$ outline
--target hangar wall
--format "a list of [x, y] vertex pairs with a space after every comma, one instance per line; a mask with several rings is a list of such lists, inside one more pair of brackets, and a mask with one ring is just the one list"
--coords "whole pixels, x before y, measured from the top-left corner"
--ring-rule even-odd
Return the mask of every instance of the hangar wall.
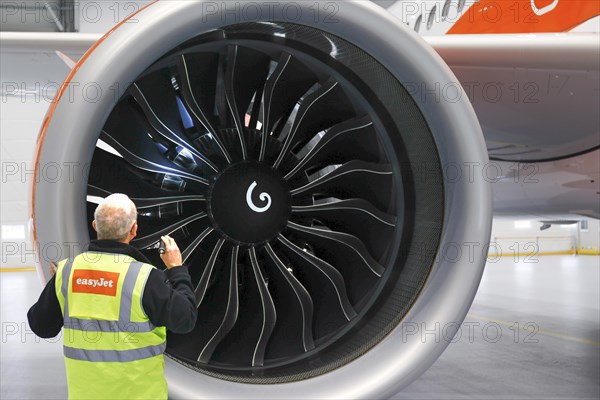
[[600, 247], [600, 220], [589, 219], [588, 222], [588, 230], [585, 232], [581, 232], [579, 246], [583, 249], [594, 249], [597, 251]]
[[[46, 112], [58, 89], [70, 70], [54, 53], [2, 52], [0, 59], [0, 73], [1, 89], [0, 93], [1, 177], [2, 190], [0, 192], [1, 225], [0, 237], [1, 251], [0, 264], [2, 268], [33, 267], [35, 262], [28, 224], [30, 215], [29, 205], [30, 187], [33, 176], [33, 162], [35, 143]], [[79, 29], [80, 33], [103, 33], [132, 13], [151, 2], [150, 0], [138, 1], [105, 1], [79, 0], [77, 4]], [[57, 174], [63, 175], [68, 174], [68, 167], [62, 166], [58, 169], [53, 166], [48, 166], [40, 173], [41, 179], [57, 179]], [[35, 18], [30, 11], [24, 20]], [[84, 90], [84, 83], [72, 90]]]
[[598, 220], [590, 219], [583, 219], [587, 225], [587, 229], [582, 229], [581, 223], [566, 225], [553, 225], [548, 229], [540, 230], [542, 223], [535, 219], [525, 219], [521, 217], [504, 217], [495, 218], [493, 222], [490, 251], [490, 258], [511, 256], [530, 260], [545, 255], [598, 253], [598, 249], [600, 245], [599, 228]]
[[[0, 76], [2, 87], [0, 103], [1, 161], [1, 181], [2, 187], [0, 198], [2, 227], [0, 236], [2, 253], [1, 262], [2, 267], [32, 267], [34, 263], [33, 247], [30, 242], [28, 223], [30, 215], [29, 205], [30, 187], [33, 177], [33, 159], [36, 140], [45, 114], [61, 83], [70, 70], [54, 55], [17, 53], [2, 53], [0, 60]], [[49, 165], [41, 175], [41, 179], [55, 179], [62, 171]]]

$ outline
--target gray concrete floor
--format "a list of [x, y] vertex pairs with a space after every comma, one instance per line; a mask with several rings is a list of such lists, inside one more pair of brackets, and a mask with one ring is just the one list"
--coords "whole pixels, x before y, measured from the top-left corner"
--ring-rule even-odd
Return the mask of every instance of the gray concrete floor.
[[[468, 316], [454, 340], [440, 358], [427, 372], [392, 399], [600, 399], [600, 258], [592, 256], [545, 256], [533, 260], [516, 262], [510, 256], [487, 265], [480, 289]], [[60, 339], [42, 340], [29, 331], [26, 322], [26, 312], [41, 290], [36, 274], [31, 272], [9, 272], [0, 274], [2, 337], [0, 345], [1, 399], [58, 399], [66, 397], [66, 383]]]
[[458, 336], [432, 367], [392, 399], [600, 399], [600, 258], [593, 256], [545, 256], [534, 259], [515, 262], [510, 256], [493, 263], [488, 263], [476, 298]]

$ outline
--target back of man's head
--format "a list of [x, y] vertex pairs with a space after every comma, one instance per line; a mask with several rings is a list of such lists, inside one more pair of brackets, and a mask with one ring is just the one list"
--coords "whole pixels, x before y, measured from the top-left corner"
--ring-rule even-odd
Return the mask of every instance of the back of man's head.
[[135, 205], [127, 195], [117, 193], [106, 197], [97, 207], [94, 213], [95, 227], [97, 234], [99, 240], [111, 240], [120, 241], [126, 238], [137, 219], [137, 211]]

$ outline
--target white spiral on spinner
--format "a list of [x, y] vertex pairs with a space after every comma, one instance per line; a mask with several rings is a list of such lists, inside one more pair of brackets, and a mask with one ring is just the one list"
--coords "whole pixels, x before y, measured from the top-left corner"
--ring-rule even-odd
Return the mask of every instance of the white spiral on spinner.
[[268, 193], [264, 192], [260, 193], [259, 198], [262, 202], [266, 201], [267, 203], [264, 207], [259, 207], [255, 205], [252, 199], [252, 193], [257, 184], [255, 180], [250, 186], [247, 191], [246, 195], [246, 199], [247, 203], [251, 210], [258, 213], [262, 213], [267, 211], [270, 207], [272, 202], [271, 197]]

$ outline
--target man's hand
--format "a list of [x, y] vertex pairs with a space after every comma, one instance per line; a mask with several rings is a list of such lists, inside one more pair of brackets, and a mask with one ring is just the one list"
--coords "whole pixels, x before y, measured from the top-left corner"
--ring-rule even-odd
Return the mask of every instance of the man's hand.
[[173, 238], [169, 236], [162, 236], [161, 239], [165, 244], [165, 250], [164, 254], [159, 255], [169, 270], [170, 269], [179, 266], [183, 265], [182, 257], [181, 253], [178, 247]]
[[57, 266], [54, 262], [50, 262], [49, 267], [50, 274], [50, 278], [52, 278], [55, 274], [57, 270]]

